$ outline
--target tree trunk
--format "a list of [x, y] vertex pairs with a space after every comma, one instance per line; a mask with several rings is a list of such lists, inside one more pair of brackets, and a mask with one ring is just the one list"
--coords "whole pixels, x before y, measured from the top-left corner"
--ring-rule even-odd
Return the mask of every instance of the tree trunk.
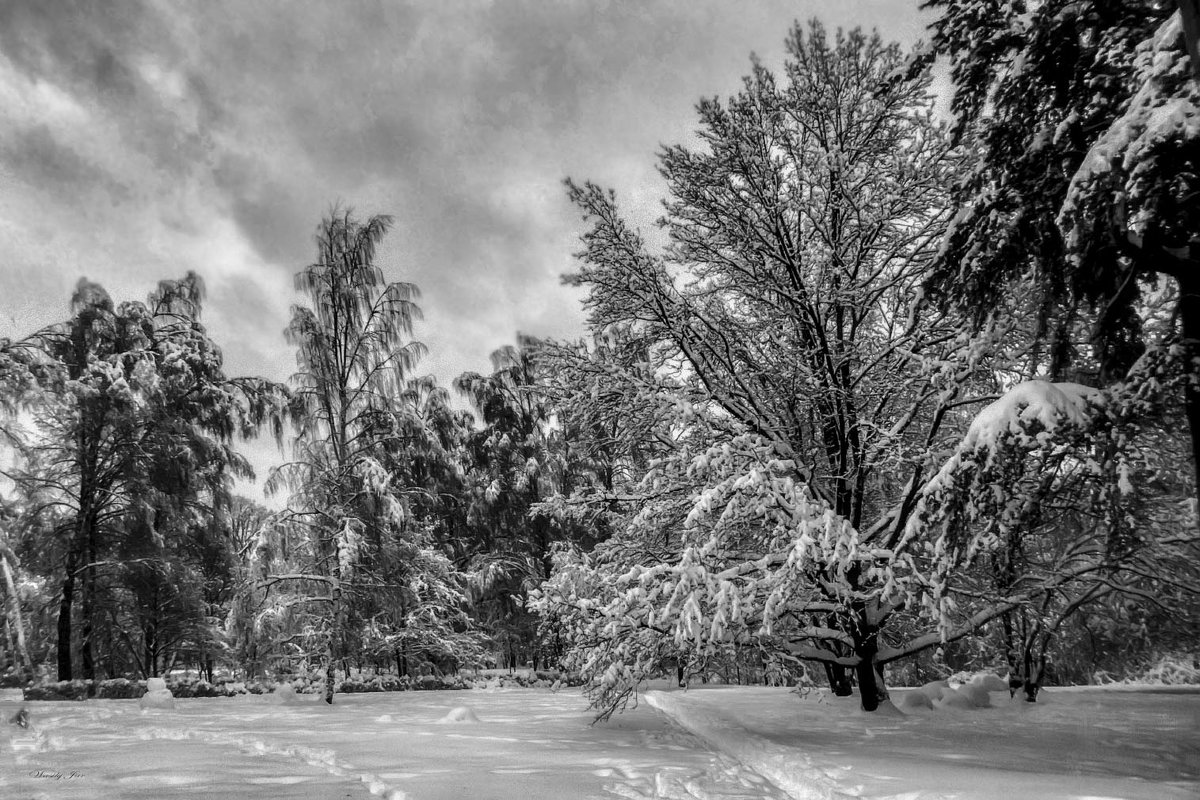
[[335, 675], [338, 651], [337, 640], [341, 622], [341, 604], [340, 571], [336, 560], [339, 556], [338, 548], [335, 543], [335, 563], [333, 569], [333, 580], [331, 591], [330, 611], [327, 621], [327, 631], [325, 653], [325, 674], [326, 684], [324, 698], [326, 703], [332, 705], [335, 691]]
[[145, 674], [149, 677], [158, 677], [157, 662], [155, 655], [155, 648], [156, 646], [154, 626], [152, 624], [145, 626], [143, 634]]
[[872, 653], [869, 661], [865, 656], [855, 668], [856, 676], [861, 697], [861, 704], [864, 711], [872, 712], [877, 710], [881, 704], [889, 699], [884, 682], [881, 668], [874, 660], [874, 654]]
[[1193, 80], [1200, 84], [1200, 0], [1177, 0], [1185, 39], [1185, 46], [1189, 56]]
[[83, 676], [85, 680], [95, 681], [95, 661], [94, 657], [92, 611], [93, 613], [92, 588], [90, 580], [85, 576], [83, 587], [81, 610], [81, 626], [80, 649]]
[[335, 686], [335, 666], [336, 662], [334, 652], [334, 644], [333, 646], [334, 633], [331, 629], [327, 638], [326, 646], [325, 659], [326, 664], [325, 675], [326, 684], [325, 688], [324, 699], [327, 704], [332, 704]]
[[866, 608], [855, 612], [856, 622], [853, 635], [855, 653], [859, 660], [855, 670], [863, 710], [869, 712], [877, 710], [881, 704], [889, 700], [883, 679], [881, 666], [876, 663], [878, 648], [878, 625], [870, 622]]
[[1189, 360], [1185, 393], [1185, 407], [1191, 438], [1193, 463], [1196, 480], [1195, 489], [1197, 498], [1200, 502], [1200, 365], [1196, 362], [1200, 357], [1200, 275], [1185, 273], [1177, 277], [1180, 293], [1178, 305], [1182, 328], [1183, 343], [1186, 356]]
[[[9, 653], [12, 653], [13, 664], [17, 664], [16, 647], [12, 632], [10, 621], [6, 614], [2, 619], [5, 633], [5, 641], [7, 645], [7, 649], [4, 653], [4, 658], [7, 659]], [[0, 663], [3, 663], [3, 659], [0, 659]]]
[[9, 599], [10, 610], [8, 618], [10, 630], [15, 628], [16, 650], [14, 661], [19, 658], [24, 668], [26, 677], [31, 680], [34, 676], [34, 669], [28, 650], [25, 637], [23, 618], [10, 564], [6, 556], [0, 555], [0, 566], [3, 570], [6, 588]]
[[834, 664], [826, 663], [825, 668], [830, 687], [834, 694], [839, 697], [850, 696], [853, 692], [848, 672], [846, 667], [840, 664]]
[[1027, 647], [1024, 652], [1023, 663], [1023, 677], [1022, 686], [1025, 693], [1025, 701], [1032, 703], [1036, 702], [1044, 676], [1045, 662], [1046, 661], [1044, 651], [1035, 661], [1031, 647]]
[[58, 638], [57, 647], [57, 669], [59, 682], [72, 680], [73, 672], [71, 643], [72, 625], [72, 609], [74, 597], [75, 579], [75, 572], [73, 560], [69, 560], [67, 572], [62, 585], [62, 597], [60, 603], [57, 625]]

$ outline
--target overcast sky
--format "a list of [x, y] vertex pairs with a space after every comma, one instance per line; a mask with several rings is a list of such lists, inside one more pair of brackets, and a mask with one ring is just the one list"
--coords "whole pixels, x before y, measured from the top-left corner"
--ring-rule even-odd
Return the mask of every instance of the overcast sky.
[[60, 2], [56, 0], [2, 0], [0, 15], [0, 336], [17, 337], [64, 318], [72, 288], [82, 275], [103, 284], [117, 300], [143, 299], [158, 281], [196, 270], [208, 284], [204, 323], [225, 352], [227, 373], [287, 379], [295, 357], [283, 341], [295, 272], [313, 258], [313, 231], [333, 203], [397, 217], [379, 260], [389, 278], [417, 283], [425, 316], [417, 335], [431, 351], [419, 370], [447, 383], [463, 370], [488, 371], [490, 352], [523, 333], [567, 338], [582, 334], [578, 291], [560, 285], [583, 226], [561, 187], [566, 176], [610, 186], [645, 225], [655, 217], [661, 190], [654, 157], [659, 144], [684, 141], [695, 126], [694, 104], [700, 97], [733, 93], [754, 51], [771, 66], [781, 60], [785, 34], [793, 21], [818, 16], [829, 26], [878, 28], [885, 38], [909, 43], [924, 36], [917, 0], [575, 2], [253, 2]]

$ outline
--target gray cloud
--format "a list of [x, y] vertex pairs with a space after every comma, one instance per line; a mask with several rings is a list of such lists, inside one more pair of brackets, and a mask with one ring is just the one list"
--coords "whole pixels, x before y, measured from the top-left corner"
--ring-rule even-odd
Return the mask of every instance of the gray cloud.
[[427, 317], [417, 332], [432, 352], [421, 368], [447, 383], [461, 370], [486, 371], [488, 353], [522, 333], [567, 337], [582, 333], [577, 291], [560, 285], [559, 274], [569, 271], [581, 224], [560, 183], [568, 175], [612, 185], [643, 228], [658, 215], [661, 186], [653, 158], [660, 143], [688, 139], [699, 97], [736, 91], [752, 50], [776, 64], [791, 20], [819, 14], [829, 25], [878, 25], [886, 37], [911, 41], [921, 34], [915, 0], [861, 0], [849, 3], [660, 0], [644, 3], [512, 0], [504, 2], [211, 2], [184, 4], [19, 0], [0, 4], [0, 246], [9, 257], [0, 270], [0, 335], [19, 335], [62, 316], [70, 287], [82, 273], [104, 283], [116, 297], [142, 297], [161, 279], [195, 269], [209, 282], [208, 327], [225, 349], [230, 370], [285, 378], [295, 366], [283, 339], [295, 272], [312, 258], [314, 228], [333, 203], [397, 216], [395, 229], [379, 255], [390, 277], [419, 284]]

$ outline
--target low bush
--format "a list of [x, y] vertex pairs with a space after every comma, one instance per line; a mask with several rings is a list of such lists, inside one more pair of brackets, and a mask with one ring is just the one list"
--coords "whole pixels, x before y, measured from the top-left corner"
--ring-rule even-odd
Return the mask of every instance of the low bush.
[[1109, 684], [1138, 685], [1200, 685], [1200, 660], [1195, 655], [1183, 653], [1170, 653], [1161, 656], [1139, 668], [1131, 669], [1123, 676], [1115, 676], [1105, 671], [1096, 672], [1093, 676], [1093, 682], [1103, 685]]
[[168, 684], [168, 688], [174, 697], [178, 698], [215, 697], [230, 696], [226, 684], [213, 685], [202, 679], [183, 679]]
[[79, 701], [86, 700], [92, 692], [93, 685], [92, 681], [74, 680], [76, 681], [63, 681], [43, 684], [27, 687], [23, 690], [23, 698], [28, 701]]
[[101, 681], [97, 686], [96, 697], [102, 699], [137, 699], [143, 696], [147, 690], [144, 681], [135, 681], [123, 678], [119, 678]]
[[[521, 687], [580, 686], [579, 676], [548, 671], [540, 671], [472, 678], [456, 675], [425, 675], [414, 678], [389, 674], [353, 677], [340, 681], [335, 688], [335, 692], [348, 694], [418, 690], [459, 690], [480, 687]], [[324, 693], [324, 679], [301, 675], [290, 681], [260, 681], [241, 682], [224, 679], [214, 684], [198, 678], [174, 678], [166, 686], [175, 698], [205, 698], [271, 694], [278, 684], [287, 682], [300, 694]], [[26, 687], [23, 691], [24, 699], [32, 701], [81, 701], [93, 696], [99, 699], [139, 699], [146, 693], [146, 681], [116, 678], [97, 682], [79, 680], [47, 683]]]
[[30, 681], [14, 670], [9, 669], [3, 676], [0, 676], [0, 689], [22, 688], [29, 685]]

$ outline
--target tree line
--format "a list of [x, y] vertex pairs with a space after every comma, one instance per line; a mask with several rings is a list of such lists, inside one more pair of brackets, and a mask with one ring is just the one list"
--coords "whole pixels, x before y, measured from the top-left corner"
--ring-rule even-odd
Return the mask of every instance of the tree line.
[[[585, 181], [565, 185], [586, 226], [568, 282], [583, 289], [588, 335], [576, 342], [524, 338], [495, 352], [490, 374], [464, 373], [447, 389], [419, 375], [418, 287], [387, 280], [374, 255], [393, 220], [336, 210], [318, 226], [315, 261], [299, 272], [288, 337], [299, 367], [287, 385], [224, 375], [220, 353], [200, 321], [203, 287], [197, 275], [162, 283], [146, 302], [114, 303], [99, 286], [81, 280], [67, 321], [0, 346], [7, 483], [0, 512], [9, 669], [27, 675], [52, 658], [58, 679], [230, 667], [249, 675], [319, 668], [331, 703], [338, 671], [366, 665], [404, 673], [498, 661], [559, 667], [578, 673], [601, 715], [623, 707], [646, 677], [668, 673], [824, 683], [873, 710], [887, 701], [887, 681], [969, 666], [1006, 667], [1031, 701], [1046, 681], [1085, 681], [1159, 652], [1194, 650], [1198, 581], [1196, 297], [1198, 90], [1183, 16], [1158, 3], [988, 3], [935, 0], [932, 45], [910, 52], [860, 30], [831, 34], [816, 22], [791, 28], [781, 74], [756, 62], [734, 96], [700, 101], [696, 144], [663, 146], [657, 160], [667, 188], [657, 248], [623, 217], [614, 192]], [[287, 507], [273, 512], [231, 494], [232, 478], [249, 472], [233, 441], [265, 432], [291, 442], [292, 459], [267, 478]], [[956, 87], [949, 113], [935, 108], [929, 67], [941, 56]]]

